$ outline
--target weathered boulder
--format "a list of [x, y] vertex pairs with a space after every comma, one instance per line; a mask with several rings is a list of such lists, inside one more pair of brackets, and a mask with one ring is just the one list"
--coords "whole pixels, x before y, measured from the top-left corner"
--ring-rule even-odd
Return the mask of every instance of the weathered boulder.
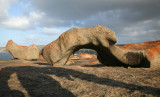
[[6, 50], [11, 54], [14, 59], [21, 59], [30, 60], [34, 60], [39, 58], [39, 50], [37, 46], [35, 45], [34, 44], [28, 47], [26, 46], [20, 46], [16, 44], [11, 40], [9, 40], [6, 46]]
[[141, 50], [145, 50], [146, 54], [147, 52], [146, 58], [147, 56], [147, 59], [150, 63], [151, 68], [156, 68], [160, 67], [160, 59], [159, 61], [160, 57], [160, 40], [155, 40], [157, 41], [150, 41], [146, 42], [138, 43], [127, 44], [123, 46], [120, 46], [120, 48], [125, 49], [132, 49]]
[[146, 60], [146, 53], [142, 50], [137, 51], [135, 50], [125, 50], [118, 47], [114, 44], [117, 42], [117, 39], [114, 32], [106, 27], [102, 26], [93, 26], [95, 27], [87, 28], [72, 28], [65, 32], [56, 40], [52, 42], [46, 46], [42, 49], [42, 54], [44, 58], [45, 59], [50, 63], [53, 65], [65, 65], [67, 61], [70, 57], [72, 55], [78, 50], [82, 48], [93, 49], [98, 52], [98, 59], [102, 64], [107, 65], [118, 65], [116, 64], [125, 65], [138, 65], [145, 62], [143, 61]]
[[123, 46], [119, 46], [120, 48], [127, 49], [132, 49], [139, 50], [143, 50], [154, 47], [154, 46], [159, 45], [160, 45], [160, 40], [155, 40], [157, 41], [150, 41], [146, 42], [136, 43], [127, 44]]

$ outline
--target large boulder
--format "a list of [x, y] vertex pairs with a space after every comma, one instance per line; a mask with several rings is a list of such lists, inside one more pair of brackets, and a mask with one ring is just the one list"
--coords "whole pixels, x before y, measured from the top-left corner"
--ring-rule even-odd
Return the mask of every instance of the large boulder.
[[128, 50], [126, 49], [139, 50], [144, 50], [145, 51], [147, 55], [146, 56], [147, 59], [150, 63], [151, 68], [159, 68], [160, 66], [160, 59], [159, 61], [160, 57], [160, 40], [155, 40], [157, 41], [150, 41], [146, 42], [138, 43], [127, 44], [123, 46], [120, 46], [120, 48], [124, 49]]
[[146, 53], [142, 50], [137, 51], [135, 50], [125, 50], [118, 47], [114, 44], [117, 42], [117, 39], [114, 32], [108, 28], [103, 26], [93, 26], [95, 27], [87, 28], [72, 28], [65, 32], [56, 40], [52, 42], [46, 46], [42, 49], [42, 54], [44, 58], [45, 59], [50, 63], [53, 65], [65, 65], [68, 60], [70, 57], [72, 55], [78, 50], [82, 48], [93, 49], [97, 51], [98, 55], [97, 57], [100, 62], [105, 65], [118, 65], [116, 64], [125, 65], [138, 65], [144, 63], [144, 60], [146, 60]]
[[146, 42], [136, 43], [127, 44], [123, 46], [118, 46], [121, 48], [125, 49], [129, 49], [142, 50], [148, 49], [158, 45], [160, 45], [160, 40], [155, 40], [157, 41], [150, 41]]
[[34, 44], [28, 47], [26, 46], [20, 46], [15, 43], [11, 40], [9, 40], [6, 46], [6, 50], [11, 54], [14, 59], [20, 59], [31, 60], [35, 60], [39, 58], [39, 50], [37, 46], [35, 45]]

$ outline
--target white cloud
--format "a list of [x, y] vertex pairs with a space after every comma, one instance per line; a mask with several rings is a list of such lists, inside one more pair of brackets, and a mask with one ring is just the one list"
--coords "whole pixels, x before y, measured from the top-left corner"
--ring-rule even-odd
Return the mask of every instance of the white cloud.
[[11, 4], [17, 2], [19, 0], [0, 0], [0, 19], [3, 19], [8, 17], [8, 10]]
[[63, 31], [59, 29], [55, 28], [50, 28], [44, 27], [42, 30], [43, 33], [48, 34], [61, 34]]
[[38, 15], [36, 18], [35, 14], [32, 13], [31, 15], [27, 16], [17, 16], [13, 17], [9, 16], [8, 11], [8, 10], [11, 6], [12, 4], [17, 3], [18, 3], [19, 0], [0, 0], [0, 13], [1, 11], [0, 16], [0, 27], [7, 28], [7, 29], [22, 30], [33, 29], [34, 27], [34, 23], [33, 19], [38, 18]]
[[45, 13], [41, 12], [35, 12], [33, 11], [29, 13], [29, 18], [35, 21], [40, 20], [45, 16]]
[[[18, 30], [27, 30], [35, 28], [38, 25], [36, 24], [40, 24], [41, 21], [45, 20], [45, 13], [35, 10], [33, 10], [31, 5], [30, 1], [27, 1], [27, 4], [26, 1], [14, 0], [0, 0], [0, 27], [9, 29]], [[20, 6], [25, 6], [24, 7], [24, 8], [22, 7], [22, 9], [17, 9], [18, 12], [22, 12], [20, 13], [18, 13], [22, 15], [20, 16], [15, 16], [14, 17], [14, 13], [10, 13], [9, 15], [8, 11], [9, 9], [14, 3]], [[25, 9], [27, 9], [30, 11], [25, 11]], [[10, 16], [10, 14], [13, 15], [13, 16]]]
[[37, 24], [41, 21], [44, 20], [45, 16], [46, 15], [42, 12], [36, 12], [32, 11], [27, 14], [29, 15], [23, 16], [19, 16], [11, 17], [9, 16], [4, 19], [0, 21], [0, 26], [1, 26], [8, 29], [21, 30], [27, 30], [35, 28], [36, 24]]
[[1, 22], [1, 25], [6, 28], [10, 29], [23, 30], [29, 29], [33, 28], [33, 24], [30, 20], [29, 18], [25, 17], [12, 17], [8, 18], [8, 19]]

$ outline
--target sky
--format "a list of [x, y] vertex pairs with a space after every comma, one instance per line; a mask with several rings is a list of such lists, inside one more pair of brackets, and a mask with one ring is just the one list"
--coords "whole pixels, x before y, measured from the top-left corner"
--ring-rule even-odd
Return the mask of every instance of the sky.
[[41, 45], [46, 45], [51, 42], [57, 39], [59, 36], [61, 34], [72, 27], [82, 28], [91, 27], [96, 25], [100, 25], [105, 26], [114, 31], [118, 39], [117, 44], [122, 44], [142, 42], [149, 41], [160, 40], [160, 0], [0, 0], [0, 47], [4, 47], [8, 40], [12, 40], [16, 43], [20, 45], [24, 45], [28, 46], [32, 44]]

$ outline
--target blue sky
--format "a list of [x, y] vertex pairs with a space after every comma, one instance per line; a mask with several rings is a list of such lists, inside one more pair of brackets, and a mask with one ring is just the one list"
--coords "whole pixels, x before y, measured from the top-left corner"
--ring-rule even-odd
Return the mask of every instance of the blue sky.
[[142, 42], [146, 41], [159, 40], [160, 34], [160, 13], [159, 8], [160, 0], [66, 0], [9, 0], [0, 0], [0, 13], [1, 11], [0, 18], [0, 47], [4, 47], [8, 40], [12, 39], [16, 43], [20, 45], [24, 45], [28, 46], [32, 44], [45, 45], [53, 41], [58, 38], [60, 34], [72, 27], [84, 28], [85, 27], [91, 27], [96, 25], [100, 25], [105, 26], [115, 31], [116, 35], [118, 39], [118, 44], [129, 43]]

